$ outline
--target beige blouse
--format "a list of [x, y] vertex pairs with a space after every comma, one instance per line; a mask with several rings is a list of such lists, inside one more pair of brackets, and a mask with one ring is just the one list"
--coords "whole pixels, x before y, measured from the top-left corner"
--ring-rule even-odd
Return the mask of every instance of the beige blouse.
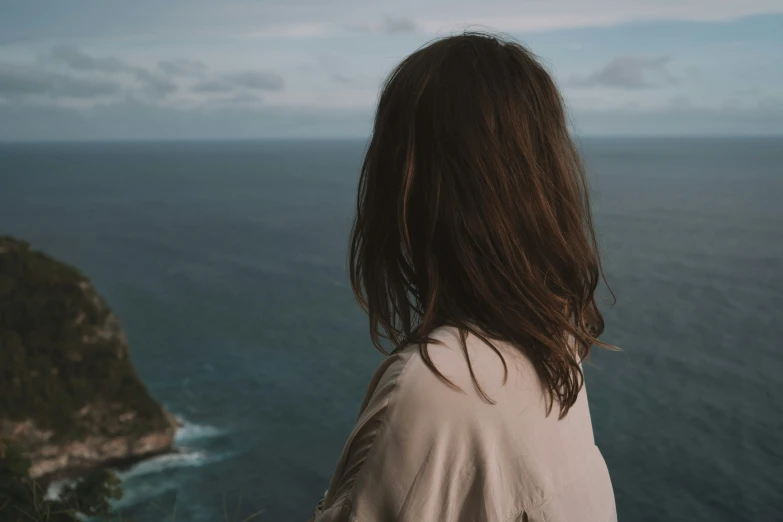
[[508, 382], [502, 386], [503, 368], [499, 356], [474, 335], [467, 336], [468, 353], [477, 379], [486, 393], [497, 402], [493, 405], [485, 401], [474, 387], [455, 327], [440, 327], [430, 335], [446, 345], [430, 344], [429, 351], [432, 361], [440, 371], [463, 390], [452, 389], [426, 366], [416, 346], [410, 346], [385, 360], [376, 371], [325, 496], [316, 510], [315, 522], [423, 522], [430, 521], [471, 522], [608, 522], [617, 520], [612, 486], [606, 464], [594, 441], [585, 388], [565, 418], [558, 421], [557, 407], [546, 417], [544, 396], [536, 373], [528, 359], [506, 344], [494, 342], [508, 363]]

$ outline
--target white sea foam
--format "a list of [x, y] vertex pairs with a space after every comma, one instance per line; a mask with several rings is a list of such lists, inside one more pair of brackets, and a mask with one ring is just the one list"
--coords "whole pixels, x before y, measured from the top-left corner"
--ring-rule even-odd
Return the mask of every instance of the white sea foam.
[[111, 503], [115, 509], [125, 509], [144, 502], [168, 490], [177, 490], [179, 482], [178, 478], [167, 475], [161, 475], [161, 472], [186, 467], [198, 467], [221, 461], [232, 456], [231, 453], [210, 454], [202, 451], [192, 451], [184, 450], [178, 453], [162, 455], [139, 463], [129, 470], [118, 474], [122, 482], [124, 493], [123, 498]]
[[204, 466], [214, 462], [218, 462], [230, 457], [231, 453], [212, 453], [187, 446], [197, 446], [198, 442], [226, 434], [225, 430], [212, 426], [193, 423], [180, 416], [176, 416], [180, 426], [177, 431], [174, 442], [177, 452], [161, 455], [138, 463], [128, 470], [118, 474], [123, 484], [124, 494], [121, 500], [112, 503], [115, 508], [121, 509], [141, 503], [164, 491], [177, 488], [178, 479], [159, 475], [163, 472], [181, 468], [190, 468]]
[[[204, 440], [226, 434], [225, 430], [212, 426], [193, 423], [177, 415], [180, 426], [176, 434], [174, 444], [178, 450], [138, 462], [128, 469], [117, 473], [118, 477], [122, 480], [124, 495], [122, 500], [111, 503], [116, 507], [130, 506], [158, 493], [163, 489], [175, 487], [169, 480], [166, 485], [159, 482], [152, 477], [162, 472], [183, 467], [197, 467], [223, 460], [231, 456], [227, 453], [212, 454], [202, 450], [187, 447], [188, 443]], [[56, 498], [63, 486], [73, 480], [66, 479], [52, 482], [47, 489], [46, 498]], [[144, 476], [144, 480], [134, 480]]]
[[201, 440], [222, 435], [225, 431], [210, 425], [204, 425], [192, 423], [183, 418], [179, 417], [177, 418], [181, 425], [178, 429], [175, 438], [175, 445], [186, 442], [190, 442], [196, 440]]
[[181, 450], [181, 451], [162, 455], [141, 461], [130, 468], [129, 470], [118, 473], [119, 477], [124, 480], [135, 477], [157, 473], [174, 468], [201, 466], [209, 460], [207, 453], [200, 451]]
[[[160, 481], [154, 479], [154, 475], [164, 470], [187, 466], [199, 466], [210, 460], [221, 460], [217, 458], [209, 458], [204, 452], [183, 452], [163, 455], [140, 462], [127, 471], [116, 473], [122, 481], [123, 493], [122, 499], [111, 503], [115, 509], [128, 507], [143, 501], [165, 490], [174, 488], [175, 484], [170, 481]], [[76, 479], [66, 479], [52, 482], [47, 489], [46, 498], [51, 499], [57, 498], [64, 485], [71, 483]], [[143, 477], [145, 479], [129, 481], [128, 480]]]

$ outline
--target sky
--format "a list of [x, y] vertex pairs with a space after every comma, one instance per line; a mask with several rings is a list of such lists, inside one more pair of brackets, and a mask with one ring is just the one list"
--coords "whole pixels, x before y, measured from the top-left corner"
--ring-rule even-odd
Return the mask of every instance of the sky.
[[380, 88], [389, 71], [410, 53], [434, 39], [469, 30], [499, 32], [526, 45], [540, 58], [563, 91], [573, 131], [581, 135], [645, 136], [654, 135], [783, 135], [783, 0], [397, 0], [393, 2], [368, 0], [125, 0], [70, 0], [66, 1], [0, 0], [0, 141], [311, 138], [367, 138]]

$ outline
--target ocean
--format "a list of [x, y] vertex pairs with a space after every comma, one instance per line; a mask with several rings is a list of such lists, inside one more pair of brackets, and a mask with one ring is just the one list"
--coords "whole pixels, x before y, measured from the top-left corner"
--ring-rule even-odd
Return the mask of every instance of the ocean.
[[[268, 141], [256, 142], [0, 144], [0, 234], [12, 234], [84, 271], [121, 319], [130, 340], [132, 361], [155, 397], [186, 423], [176, 442], [184, 452], [147, 461], [121, 473], [126, 495], [116, 506], [123, 518], [151, 522], [175, 519], [188, 522], [239, 520], [259, 511], [259, 521], [307, 521], [327, 485], [372, 373], [382, 357], [369, 342], [366, 319], [352, 297], [345, 269], [347, 241], [364, 141]], [[591, 139], [580, 140], [593, 189], [593, 204], [607, 279], [618, 300], [613, 306], [605, 286], [598, 289], [607, 326], [603, 339], [624, 348], [620, 354], [595, 348], [585, 376], [596, 439], [610, 469], [620, 521], [783, 521], [783, 139]]]

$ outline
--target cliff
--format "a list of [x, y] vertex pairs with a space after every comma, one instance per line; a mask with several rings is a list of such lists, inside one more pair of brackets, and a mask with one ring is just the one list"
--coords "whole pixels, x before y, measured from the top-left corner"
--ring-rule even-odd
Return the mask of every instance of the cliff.
[[118, 461], [132, 461], [171, 450], [176, 427], [176, 420], [151, 397], [129, 360], [127, 339], [117, 318], [98, 294], [89, 280], [75, 268], [34, 250], [26, 242], [0, 235], [0, 438], [19, 442], [31, 460], [30, 477], [46, 480], [77, 474], [88, 469]]

